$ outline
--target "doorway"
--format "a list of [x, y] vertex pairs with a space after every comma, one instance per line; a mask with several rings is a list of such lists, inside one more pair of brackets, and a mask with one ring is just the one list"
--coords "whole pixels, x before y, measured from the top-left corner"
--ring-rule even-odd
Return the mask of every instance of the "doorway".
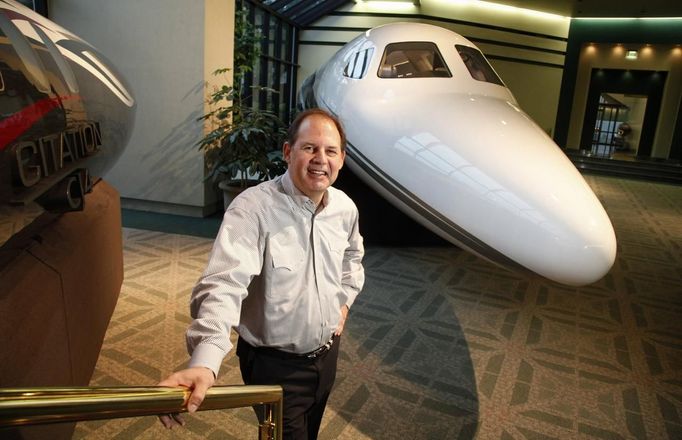
[[620, 159], [650, 158], [658, 119], [667, 72], [614, 69], [592, 69], [587, 105], [580, 143], [581, 150], [586, 150], [590, 155], [607, 158]]
[[592, 156], [626, 160], [635, 158], [638, 152], [645, 112], [648, 99], [647, 95], [639, 95], [612, 93], [600, 93], [592, 144], [590, 152]]

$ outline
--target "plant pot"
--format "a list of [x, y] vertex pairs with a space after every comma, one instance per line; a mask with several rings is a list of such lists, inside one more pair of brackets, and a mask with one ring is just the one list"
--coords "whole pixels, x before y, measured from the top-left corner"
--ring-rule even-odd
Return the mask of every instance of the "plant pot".
[[234, 198], [241, 193], [245, 189], [257, 185], [260, 181], [252, 180], [248, 180], [245, 187], [242, 185], [242, 181], [238, 180], [223, 180], [218, 183], [218, 187], [222, 190], [223, 194], [224, 208], [226, 210]]

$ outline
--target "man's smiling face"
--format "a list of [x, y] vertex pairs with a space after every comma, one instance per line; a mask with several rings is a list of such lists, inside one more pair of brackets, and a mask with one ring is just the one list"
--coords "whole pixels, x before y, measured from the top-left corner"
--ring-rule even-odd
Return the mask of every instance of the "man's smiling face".
[[302, 121], [294, 145], [284, 143], [283, 154], [288, 164], [289, 174], [295, 186], [312, 200], [319, 205], [328, 187], [332, 185], [338, 176], [338, 172], [342, 168], [346, 152], [342, 148], [340, 135], [333, 121], [322, 115], [314, 114], [307, 117]]

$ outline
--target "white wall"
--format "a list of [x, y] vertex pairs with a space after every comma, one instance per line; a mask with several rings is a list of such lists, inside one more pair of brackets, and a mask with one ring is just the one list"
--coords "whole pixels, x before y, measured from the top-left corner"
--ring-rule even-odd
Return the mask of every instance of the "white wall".
[[95, 46], [111, 61], [130, 83], [137, 103], [135, 126], [128, 146], [121, 158], [105, 177], [122, 194], [124, 206], [190, 215], [201, 215], [212, 210], [215, 194], [204, 182], [204, 160], [194, 144], [202, 137], [203, 127], [197, 120], [204, 112], [206, 80], [214, 80], [210, 73], [218, 67], [230, 67], [232, 63], [234, 0], [126, 0], [104, 1], [80, 0], [51, 0], [49, 7], [50, 18]]
[[[566, 18], [536, 14], [517, 9], [493, 9], [473, 3], [444, 2], [439, 0], [420, 0], [420, 7], [408, 2], [401, 3], [369, 2], [360, 1], [338, 8], [344, 15], [329, 15], [315, 22], [310, 29], [302, 32], [299, 58], [298, 85], [332, 56], [340, 47], [366, 29], [393, 22], [404, 21], [425, 22], [450, 29], [468, 38], [480, 40], [474, 42], [489, 59], [491, 64], [516, 97], [521, 107], [547, 132], [553, 134], [563, 71], [564, 54], [570, 21]], [[558, 51], [554, 53], [528, 48]], [[399, 15], [388, 17], [387, 13]]]

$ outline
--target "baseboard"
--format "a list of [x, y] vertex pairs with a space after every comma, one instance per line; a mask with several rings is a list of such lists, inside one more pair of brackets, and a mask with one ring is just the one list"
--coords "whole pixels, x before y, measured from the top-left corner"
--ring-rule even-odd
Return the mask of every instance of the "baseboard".
[[168, 214], [201, 218], [206, 217], [218, 211], [219, 208], [222, 209], [222, 205], [221, 201], [215, 201], [206, 206], [195, 206], [155, 201], [127, 198], [121, 198], [121, 207], [126, 209], [163, 214]]

